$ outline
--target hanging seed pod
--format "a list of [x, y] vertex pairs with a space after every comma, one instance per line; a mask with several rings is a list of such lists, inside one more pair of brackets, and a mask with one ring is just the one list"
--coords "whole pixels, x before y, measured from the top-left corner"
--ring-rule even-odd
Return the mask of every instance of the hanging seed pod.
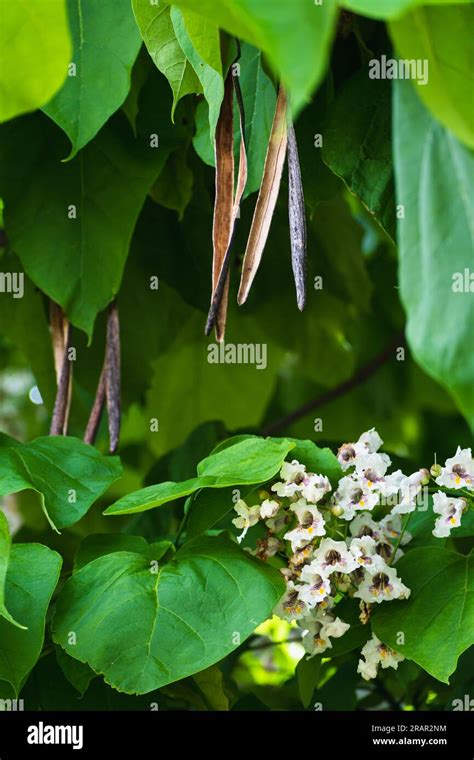
[[67, 435], [67, 430], [72, 391], [72, 364], [69, 360], [70, 336], [70, 324], [59, 305], [50, 301], [50, 325], [52, 340], [57, 386], [57, 390], [50, 430], [50, 435]]
[[84, 442], [93, 445], [95, 441], [98, 429], [100, 424], [105, 403], [105, 365], [102, 370], [92, 409], [89, 418], [84, 436]]
[[306, 222], [304, 197], [296, 137], [293, 124], [289, 119], [288, 126], [288, 149], [287, 153], [289, 194], [289, 219], [292, 266], [296, 290], [298, 308], [302, 311], [305, 307], [306, 299], [307, 248]]
[[[232, 66], [226, 79], [224, 98], [216, 131], [215, 151], [216, 155], [216, 192], [213, 228], [213, 293], [204, 334], [209, 335], [215, 325], [216, 331], [216, 338], [219, 342], [224, 340], [228, 297], [230, 259], [240, 205], [247, 180], [247, 159], [245, 139], [245, 113], [238, 75]], [[233, 97], [234, 91], [239, 111], [240, 142], [238, 178], [234, 196], [233, 116]], [[236, 61], [240, 57], [240, 51]]]
[[109, 447], [110, 453], [115, 453], [118, 447], [120, 430], [121, 414], [121, 391], [120, 368], [121, 357], [120, 356], [120, 340], [119, 319], [117, 306], [114, 301], [109, 308], [107, 327], [106, 356], [105, 363], [105, 389], [108, 417], [109, 439]]
[[[215, 198], [213, 224], [213, 267], [212, 271], [213, 287], [213, 299], [222, 273], [226, 250], [229, 246], [231, 234], [234, 186], [233, 127], [233, 97], [232, 74], [226, 77], [224, 96], [216, 129], [215, 144], [215, 160], [216, 164], [215, 181]], [[219, 290], [219, 300], [214, 319], [216, 331], [216, 339], [221, 342], [224, 336], [228, 301], [229, 279], [227, 270], [224, 279], [224, 283]]]
[[256, 204], [244, 258], [238, 298], [239, 305], [243, 304], [246, 300], [260, 263], [268, 236], [269, 231], [278, 196], [285, 157], [287, 144], [287, 128], [286, 97], [282, 87], [280, 86], [275, 113], [266, 156], [262, 180]]
[[64, 336], [65, 339], [61, 366], [57, 388], [57, 392], [54, 406], [50, 430], [50, 435], [66, 435], [67, 431], [70, 399], [71, 363], [68, 357], [70, 333], [70, 326], [67, 321]]

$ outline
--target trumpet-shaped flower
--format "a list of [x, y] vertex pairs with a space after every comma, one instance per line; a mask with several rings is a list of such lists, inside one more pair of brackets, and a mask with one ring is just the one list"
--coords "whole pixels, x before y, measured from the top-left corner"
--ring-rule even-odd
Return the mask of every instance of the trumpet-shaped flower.
[[391, 667], [398, 670], [398, 664], [406, 658], [402, 655], [381, 642], [374, 634], [361, 651], [361, 656], [365, 659], [360, 659], [358, 665], [357, 672], [360, 673], [365, 680], [370, 680], [376, 677], [379, 664], [384, 669]]
[[433, 511], [441, 516], [437, 518], [433, 531], [433, 535], [440, 538], [448, 537], [452, 529], [460, 526], [462, 514], [467, 502], [462, 498], [453, 498], [442, 492], [439, 492], [433, 495]]
[[435, 482], [439, 485], [454, 489], [465, 488], [469, 490], [474, 490], [474, 460], [470, 448], [462, 449], [458, 446], [456, 453], [453, 457], [447, 459], [440, 475]]

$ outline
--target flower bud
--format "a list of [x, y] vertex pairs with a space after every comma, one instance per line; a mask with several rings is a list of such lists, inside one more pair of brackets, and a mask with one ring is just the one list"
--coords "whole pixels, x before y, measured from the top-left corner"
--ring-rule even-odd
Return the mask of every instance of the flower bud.
[[430, 469], [431, 474], [434, 478], [439, 477], [442, 473], [442, 467], [438, 464], [433, 464]]
[[270, 498], [270, 494], [265, 490], [261, 490], [258, 492], [258, 496], [261, 501], [262, 499], [262, 501]]
[[423, 468], [420, 470], [420, 474], [422, 478], [421, 483], [421, 485], [426, 485], [429, 483], [430, 477], [430, 473], [428, 469], [427, 468]]
[[335, 506], [331, 507], [331, 513], [336, 517], [340, 517], [338, 516], [342, 515], [343, 511], [342, 507], [338, 505], [333, 505]]

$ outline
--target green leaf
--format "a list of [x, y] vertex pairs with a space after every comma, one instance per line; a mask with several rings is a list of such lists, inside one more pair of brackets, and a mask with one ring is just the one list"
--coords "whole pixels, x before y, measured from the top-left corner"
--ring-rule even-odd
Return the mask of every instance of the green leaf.
[[208, 457], [200, 462], [197, 469], [198, 477], [177, 483], [171, 481], [148, 487], [124, 496], [105, 510], [104, 514], [126, 514], [145, 511], [182, 497], [187, 496], [202, 488], [223, 488], [227, 486], [262, 483], [268, 480], [278, 472], [289, 451], [294, 448], [294, 443], [286, 439], [273, 440], [253, 437], [239, 442]]
[[[411, 597], [405, 601], [397, 601], [381, 605], [372, 615], [372, 628], [379, 639], [415, 662], [440, 681], [448, 684], [450, 675], [454, 672], [458, 658], [474, 641], [474, 568], [473, 555], [465, 556], [443, 549], [431, 547], [423, 547], [409, 552], [397, 562], [397, 573], [411, 590]], [[404, 633], [404, 644], [399, 643], [399, 632]]]
[[11, 541], [8, 523], [4, 513], [0, 508], [0, 616], [12, 624], [23, 629], [26, 627], [15, 621], [5, 606], [5, 586], [11, 547]]
[[96, 676], [93, 670], [87, 665], [69, 656], [61, 647], [56, 648], [56, 655], [58, 663], [64, 675], [69, 682], [80, 694], [83, 697], [91, 682]]
[[220, 711], [229, 711], [229, 702], [224, 690], [223, 675], [217, 666], [213, 666], [193, 675], [193, 680], [198, 689], [199, 693], [203, 696], [208, 707], [208, 709]]
[[224, 86], [220, 48], [220, 40], [218, 27], [214, 23], [197, 13], [186, 11], [182, 12], [176, 7], [171, 7], [171, 19], [177, 39], [188, 60], [191, 64], [202, 86], [203, 92], [209, 107], [209, 120], [211, 140], [214, 140], [216, 126], [224, 93]]
[[170, 13], [170, 8], [162, 4], [153, 5], [147, 0], [132, 0], [132, 5], [136, 20], [145, 44], [155, 65], [167, 77], [173, 93], [172, 117], [179, 100], [187, 94], [198, 93], [202, 91], [202, 87], [191, 65], [177, 40]]
[[0, 682], [5, 681], [10, 684], [17, 696], [27, 676], [39, 657], [43, 644], [46, 614], [52, 594], [57, 584], [62, 562], [60, 555], [42, 544], [17, 544], [12, 547], [5, 588], [5, 602], [12, 614], [26, 625], [28, 630], [21, 630], [0, 617]]
[[316, 656], [309, 658], [305, 654], [298, 663], [295, 672], [297, 680], [299, 694], [302, 703], [305, 708], [309, 708], [314, 691], [317, 686], [319, 678], [321, 666], [321, 656]]
[[[149, 433], [149, 444], [154, 454], [158, 456], [179, 445], [186, 436], [201, 423], [213, 419], [221, 419], [228, 429], [247, 427], [253, 428], [259, 424], [272, 395], [283, 353], [280, 347], [271, 342], [257, 343], [256, 350], [262, 349], [261, 355], [255, 354], [255, 363], [233, 363], [229, 351], [236, 353], [238, 345], [254, 347], [258, 334], [258, 325], [256, 319], [246, 325], [241, 315], [238, 335], [233, 334], [235, 343], [226, 346], [228, 362], [223, 364], [219, 359], [217, 343], [208, 344], [202, 339], [203, 319], [201, 312], [194, 312], [175, 335], [175, 339], [169, 349], [154, 361], [154, 378], [147, 396], [147, 415], [149, 419], [158, 419], [159, 431]], [[181, 412], [176, 415], [176, 408]]]
[[0, 123], [26, 112], [35, 110], [45, 104], [61, 86], [65, 78], [71, 54], [71, 42], [69, 34], [65, 0], [30, 0], [26, 2], [11, 1], [2, 4], [2, 13], [0, 31]]
[[[468, 419], [474, 420], [474, 353], [466, 348], [472, 344], [471, 326], [474, 321], [474, 303], [465, 281], [471, 262], [473, 239], [472, 209], [469, 200], [474, 195], [474, 157], [457, 139], [433, 119], [418, 98], [411, 84], [406, 81], [396, 81], [394, 98], [394, 156], [397, 190], [397, 203], [404, 206], [405, 218], [398, 221], [400, 295], [407, 314], [407, 337], [415, 359], [426, 372], [451, 391], [459, 406]], [[443, 319], [440, 319], [440, 304], [443, 304]]]
[[193, 183], [194, 176], [192, 171], [187, 164], [185, 153], [183, 149], [179, 149], [170, 155], [160, 175], [150, 191], [151, 196], [155, 202], [169, 209], [177, 211], [181, 221], [183, 217], [184, 212], [192, 197]]
[[326, 475], [333, 485], [337, 485], [343, 474], [338, 460], [334, 453], [327, 447], [321, 448], [312, 441], [296, 439], [291, 437], [285, 438], [273, 438], [270, 439], [278, 443], [285, 441], [289, 441], [294, 443], [294, 447], [291, 451], [291, 459], [295, 459], [306, 466], [306, 469], [310, 472]]
[[126, 551], [131, 552], [159, 560], [174, 545], [169, 541], [163, 541], [151, 545], [141, 536], [134, 536], [123, 534], [93, 534], [86, 537], [82, 542], [75, 557], [74, 566], [75, 572], [99, 557], [119, 551]]
[[452, 5], [469, 4], [472, 0], [339, 0], [340, 5], [348, 10], [377, 19], [390, 19], [397, 18], [411, 9], [421, 5]]
[[[3, 141], [5, 148], [0, 171], [0, 178], [5, 205], [5, 226], [12, 247], [18, 255], [27, 274], [40, 289], [62, 306], [73, 324], [82, 329], [90, 336], [97, 313], [106, 307], [119, 288], [132, 234], [136, 220], [149, 190], [164, 164], [169, 153], [166, 130], [155, 125], [160, 137], [159, 148], [150, 148], [149, 135], [141, 141], [133, 141], [130, 134], [109, 125], [72, 161], [61, 164], [60, 159], [64, 154], [64, 144], [57, 140], [57, 129], [43, 117], [34, 116], [4, 127]], [[155, 121], [163, 113], [159, 109]]]
[[94, 448], [73, 437], [42, 437], [24, 445], [3, 435], [0, 439], [0, 496], [18, 492], [30, 488], [42, 494], [42, 507], [52, 527], [57, 530], [74, 524], [85, 514], [93, 503], [122, 475], [119, 457], [105, 457]]
[[434, 116], [460, 140], [470, 147], [474, 149], [474, 98], [468, 95], [474, 90], [472, 31], [474, 20], [474, 8], [466, 6], [428, 7], [419, 8], [390, 24], [390, 33], [400, 58], [411, 60], [427, 61], [427, 81], [420, 83], [416, 78], [412, 82], [418, 95]]
[[72, 145], [69, 160], [95, 136], [109, 118], [123, 103], [130, 88], [131, 71], [141, 45], [141, 39], [135, 23], [129, 0], [103, 0], [97, 3], [91, 3], [86, 0], [68, 0], [68, 12], [74, 47], [72, 62], [75, 66], [74, 74], [70, 72], [62, 88], [42, 110], [68, 135]]
[[366, 67], [354, 75], [345, 85], [329, 110], [324, 130], [322, 157], [331, 170], [343, 179], [349, 189], [360, 198], [366, 207], [378, 220], [391, 236], [395, 239], [395, 209], [392, 165], [390, 83], [386, 80], [369, 79]]
[[34, 286], [30, 279], [23, 273], [21, 264], [16, 256], [10, 252], [6, 252], [1, 259], [1, 272], [6, 273], [24, 274], [24, 287], [23, 298], [0, 298], [0, 323], [2, 327], [2, 331], [22, 353], [32, 371], [46, 407], [52, 409], [56, 391], [56, 382], [50, 332], [42, 296]]
[[[143, 694], [198, 672], [222, 659], [251, 634], [257, 625], [267, 618], [284, 590], [284, 582], [277, 571], [253, 559], [228, 540], [203, 538], [186, 544], [171, 562], [162, 566], [158, 575], [150, 571], [149, 561], [137, 554], [126, 552], [115, 553], [93, 561], [72, 576], [63, 587], [57, 602], [53, 622], [53, 637], [70, 655], [90, 665], [95, 671], [104, 675], [105, 681], [121, 692]], [[68, 642], [68, 633], [75, 630], [77, 643], [72, 647]], [[185, 646], [176, 647], [177, 640], [185, 642]]]
[[335, 0], [325, 0], [320, 6], [305, 0], [294, 0], [290, 3], [276, 3], [272, 0], [220, 0], [218, 4], [213, 0], [178, 0], [174, 5], [201, 14], [231, 34], [250, 43], [265, 52], [274, 69], [280, 76], [283, 84], [290, 95], [294, 112], [298, 112], [324, 77], [336, 23], [337, 7]]

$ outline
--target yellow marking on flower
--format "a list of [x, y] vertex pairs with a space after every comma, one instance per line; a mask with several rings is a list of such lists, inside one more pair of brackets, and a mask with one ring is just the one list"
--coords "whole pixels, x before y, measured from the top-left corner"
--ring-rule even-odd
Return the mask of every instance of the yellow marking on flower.
[[455, 517], [451, 517], [449, 521], [452, 524], [454, 524], [456, 521]]
[[365, 500], [363, 499], [362, 499], [359, 501], [359, 505], [362, 506], [366, 505], [365, 504]]
[[307, 530], [308, 530], [308, 533], [312, 533], [314, 529], [313, 528], [311, 525]]
[[373, 482], [370, 480], [369, 481], [368, 479], [367, 484], [369, 488], [373, 485]]
[[458, 474], [455, 478], [455, 483], [458, 485], [461, 481], [461, 479], [459, 475]]

